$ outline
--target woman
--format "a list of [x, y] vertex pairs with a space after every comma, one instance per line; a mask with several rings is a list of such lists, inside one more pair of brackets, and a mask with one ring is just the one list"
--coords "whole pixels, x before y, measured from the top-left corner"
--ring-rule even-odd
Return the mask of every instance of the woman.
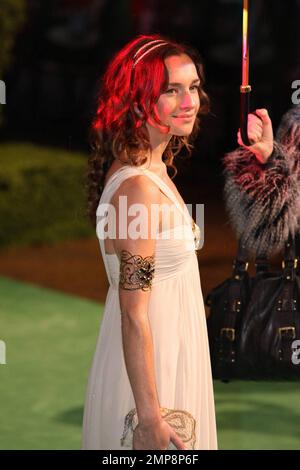
[[299, 247], [300, 214], [300, 105], [295, 105], [282, 118], [274, 140], [271, 120], [266, 109], [258, 109], [248, 117], [248, 134], [253, 144], [248, 147], [243, 144], [239, 130], [238, 137], [239, 148], [224, 156], [225, 193], [226, 205], [232, 222], [238, 236], [250, 253], [260, 256], [271, 255], [276, 253], [283, 248], [284, 242], [288, 240], [289, 233], [296, 238], [297, 252]]
[[[138, 37], [129, 43], [113, 58], [103, 78], [96, 115], [92, 128], [94, 154], [89, 161], [89, 213], [93, 222], [97, 218], [97, 234], [110, 285], [106, 300], [100, 332], [87, 386], [83, 426], [83, 449], [122, 449], [121, 438], [126, 429], [124, 421], [127, 414], [135, 408], [138, 416], [138, 425], [133, 432], [133, 449], [167, 449], [171, 441], [178, 450], [188, 448], [184, 435], [185, 427], [191, 416], [195, 419], [195, 427], [191, 430], [190, 445], [196, 449], [216, 449], [217, 445], [212, 379], [204, 308], [195, 249], [200, 238], [194, 240], [193, 222], [181, 197], [167, 172], [169, 166], [177, 173], [173, 162], [174, 154], [184, 146], [190, 151], [189, 139], [195, 135], [199, 127], [199, 115], [208, 111], [208, 99], [203, 89], [203, 77], [202, 64], [195, 51], [157, 35]], [[145, 209], [140, 221], [147, 228], [145, 237], [127, 236], [134, 220], [129, 214], [125, 222], [126, 236], [103, 236], [103, 222], [110, 224], [112, 210], [103, 217], [103, 207], [108, 204], [115, 209], [115, 228], [118, 235], [122, 224], [121, 197], [126, 198], [127, 208], [138, 203]], [[181, 426], [176, 430], [162, 417], [161, 408], [180, 410]], [[158, 217], [150, 217], [153, 206], [167, 207], [172, 215], [167, 224], [161, 210]]]

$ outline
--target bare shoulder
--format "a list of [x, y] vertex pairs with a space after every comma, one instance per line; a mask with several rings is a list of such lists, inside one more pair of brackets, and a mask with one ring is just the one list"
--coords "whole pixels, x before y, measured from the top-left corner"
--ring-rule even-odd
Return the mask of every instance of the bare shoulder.
[[129, 203], [133, 203], [138, 202], [146, 204], [156, 203], [159, 204], [161, 200], [161, 193], [159, 188], [151, 179], [144, 175], [140, 174], [131, 176], [122, 182], [120, 186], [114, 194], [112, 201], [113, 204], [117, 203], [119, 196], [126, 196]]

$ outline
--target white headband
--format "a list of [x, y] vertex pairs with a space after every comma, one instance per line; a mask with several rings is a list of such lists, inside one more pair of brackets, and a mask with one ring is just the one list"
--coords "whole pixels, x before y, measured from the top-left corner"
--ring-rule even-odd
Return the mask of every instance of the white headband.
[[[133, 64], [133, 69], [141, 59], [147, 54], [153, 50], [157, 48], [166, 44], [168, 43], [162, 40], [153, 40], [149, 42], [140, 47], [136, 52], [133, 57], [135, 59], [138, 54], [147, 47], [151, 45], [151, 44], [156, 44], [148, 49], [139, 57], [135, 60]], [[158, 44], [155, 43], [160, 43]]]

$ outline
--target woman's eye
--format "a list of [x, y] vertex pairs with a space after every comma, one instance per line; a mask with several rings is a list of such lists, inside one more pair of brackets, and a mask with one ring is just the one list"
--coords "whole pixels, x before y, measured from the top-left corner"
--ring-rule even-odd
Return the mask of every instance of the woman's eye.
[[165, 92], [168, 94], [174, 94], [178, 91], [177, 90], [173, 88], [168, 90]]
[[[166, 94], [173, 95], [178, 93], [178, 90], [174, 88], [173, 88], [166, 90]], [[198, 91], [200, 89], [200, 85], [194, 85], [190, 87], [190, 90], [194, 91]]]

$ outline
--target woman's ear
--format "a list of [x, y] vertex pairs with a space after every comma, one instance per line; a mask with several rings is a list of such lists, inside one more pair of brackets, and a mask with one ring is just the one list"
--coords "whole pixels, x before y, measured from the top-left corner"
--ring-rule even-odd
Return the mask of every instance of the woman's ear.
[[137, 102], [134, 102], [133, 107], [134, 105], [134, 110], [137, 115], [140, 119], [143, 119], [144, 117], [144, 115], [142, 111], [140, 110], [138, 105]]

